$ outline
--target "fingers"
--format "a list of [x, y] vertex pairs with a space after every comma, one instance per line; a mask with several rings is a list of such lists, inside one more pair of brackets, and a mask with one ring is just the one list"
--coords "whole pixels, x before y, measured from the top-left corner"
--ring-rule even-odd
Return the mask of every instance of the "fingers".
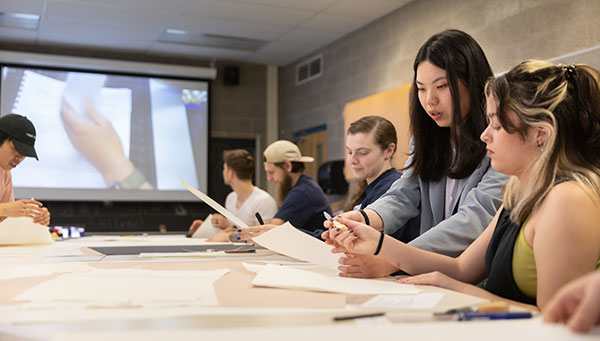
[[200, 227], [203, 222], [203, 220], [194, 220], [190, 226], [188, 231], [189, 233], [193, 233]]
[[111, 123], [102, 115], [97, 111], [93, 104], [88, 100], [86, 100], [84, 106], [86, 110], [86, 112], [89, 118], [96, 124], [100, 126]]
[[43, 205], [42, 203], [34, 199], [20, 199], [22, 200], [18, 200], [18, 202], [21, 202], [28, 205], [33, 205], [38, 207], [42, 207]]
[[574, 332], [585, 332], [589, 330], [599, 319], [600, 315], [600, 306], [598, 306], [598, 301], [593, 299], [586, 294], [581, 300], [578, 305], [575, 309], [571, 317], [567, 322], [567, 326]]
[[50, 214], [47, 208], [43, 207], [40, 213], [33, 218], [33, 222], [44, 226], [48, 226], [50, 222]]
[[79, 115], [70, 105], [64, 98], [61, 104], [61, 117], [63, 121], [63, 124], [68, 132], [73, 132], [76, 128], [89, 124], [82, 119]]

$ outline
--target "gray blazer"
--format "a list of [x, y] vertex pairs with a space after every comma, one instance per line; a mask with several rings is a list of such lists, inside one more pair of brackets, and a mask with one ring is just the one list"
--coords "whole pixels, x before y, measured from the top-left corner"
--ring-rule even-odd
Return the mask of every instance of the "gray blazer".
[[[461, 185], [452, 205], [454, 214], [444, 221], [446, 178], [433, 182], [423, 181], [419, 178], [411, 179], [412, 169], [406, 170], [400, 178], [394, 182], [390, 188], [383, 196], [367, 207], [378, 213], [383, 222], [384, 230], [388, 235], [397, 232], [410, 219], [420, 215], [420, 236], [408, 244], [421, 249], [456, 257], [461, 254], [483, 231], [493, 218], [502, 202], [502, 193], [501, 189], [508, 177], [491, 169], [489, 157], [485, 156], [480, 165], [465, 181], [461, 181]], [[412, 156], [408, 157], [407, 164], [411, 161]]]

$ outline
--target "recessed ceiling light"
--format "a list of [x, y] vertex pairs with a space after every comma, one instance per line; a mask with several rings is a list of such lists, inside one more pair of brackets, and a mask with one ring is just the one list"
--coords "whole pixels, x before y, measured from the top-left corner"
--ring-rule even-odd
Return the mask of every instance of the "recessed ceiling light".
[[14, 13], [0, 12], [0, 26], [5, 27], [19, 28], [32, 30], [36, 30], [38, 27], [40, 17], [39, 15], [20, 13]]

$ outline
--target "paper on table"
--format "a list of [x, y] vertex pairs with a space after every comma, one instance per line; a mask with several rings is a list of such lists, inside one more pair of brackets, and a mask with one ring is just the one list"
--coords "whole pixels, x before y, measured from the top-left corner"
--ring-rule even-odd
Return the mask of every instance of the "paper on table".
[[190, 270], [173, 271], [169, 270], [112, 269], [108, 270], [96, 270], [73, 274], [64, 274], [41, 283], [17, 296], [14, 300], [49, 301], [61, 301], [98, 302], [104, 304], [110, 304], [121, 305], [125, 303], [161, 302], [181, 301], [207, 305], [218, 305], [213, 283], [228, 272], [228, 269], [212, 270], [208, 271]]
[[212, 225], [212, 214], [209, 214], [203, 221], [203, 223], [198, 227], [194, 233], [193, 232], [192, 238], [211, 238], [222, 230]]
[[47, 227], [34, 223], [32, 219], [27, 217], [19, 217], [15, 218], [11, 217], [7, 217], [4, 221], [0, 222], [0, 245], [14, 245], [37, 244], [51, 244], [53, 241]]
[[205, 194], [192, 186], [180, 178], [180, 183], [186, 188], [193, 194], [224, 216], [229, 220], [230, 220], [235, 226], [244, 228], [249, 226], [221, 205]]
[[50, 276], [53, 272], [53, 266], [49, 266], [48, 264], [15, 264], [17, 265], [9, 264], [2, 264], [2, 270], [0, 273], [0, 280], [13, 279], [11, 278], [27, 277]]
[[387, 307], [407, 309], [418, 309], [429, 310], [434, 308], [443, 296], [443, 293], [433, 292], [428, 292], [409, 296], [405, 295], [378, 295], [363, 304], [364, 307], [380, 307], [382, 308]]
[[339, 265], [338, 261], [342, 254], [335, 254], [331, 253], [332, 246], [328, 245], [321, 241], [297, 229], [291, 223], [287, 222], [262, 234], [252, 239], [257, 243], [262, 246], [271, 250], [285, 255], [291, 257], [337, 270]]
[[289, 267], [280, 266], [269, 264], [256, 275], [252, 282], [253, 285], [258, 286], [276, 287], [283, 288], [305, 290], [333, 292], [352, 294], [415, 294], [420, 293], [418, 289], [412, 285], [398, 283], [391, 281], [387, 281], [371, 279], [360, 279], [339, 277], [334, 274], [330, 275], [316, 272]]

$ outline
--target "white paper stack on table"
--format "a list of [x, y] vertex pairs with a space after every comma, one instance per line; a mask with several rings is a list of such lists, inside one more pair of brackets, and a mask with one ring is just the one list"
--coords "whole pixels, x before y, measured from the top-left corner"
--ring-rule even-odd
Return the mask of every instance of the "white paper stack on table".
[[11, 218], [13, 217], [8, 217], [1, 222], [0, 223], [0, 245], [17, 245], [40, 244], [52, 244], [53, 241], [47, 227], [34, 223], [32, 218], [25, 217]]

